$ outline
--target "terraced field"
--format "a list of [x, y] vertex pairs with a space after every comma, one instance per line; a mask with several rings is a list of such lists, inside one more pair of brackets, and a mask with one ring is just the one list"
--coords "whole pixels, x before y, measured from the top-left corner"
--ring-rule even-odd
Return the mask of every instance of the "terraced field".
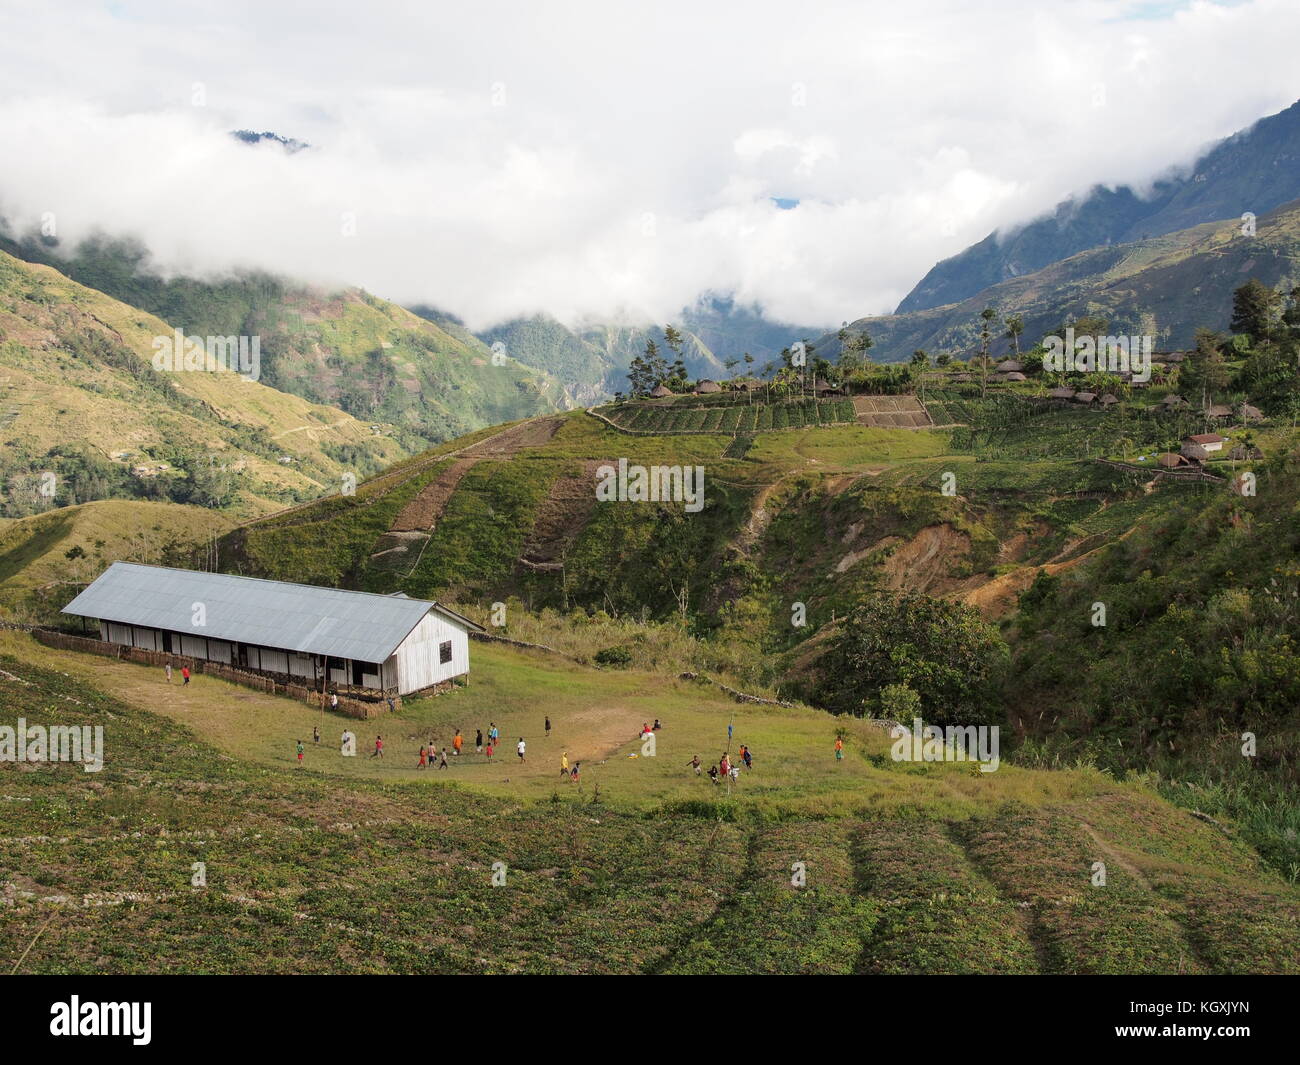
[[903, 428], [920, 429], [932, 427], [933, 423], [927, 410], [914, 395], [890, 396], [853, 396], [852, 402], [858, 423], [878, 428]]
[[616, 404], [595, 411], [617, 427], [633, 433], [652, 435], [671, 435], [689, 433], [720, 433], [728, 435], [814, 426], [827, 426], [852, 423], [856, 417], [853, 401], [843, 398], [820, 400], [800, 400], [772, 403], [701, 403], [686, 401], [644, 401]]
[[[142, 667], [112, 663], [101, 691], [81, 679], [94, 665], [8, 637], [4, 642], [0, 686], [11, 712], [33, 722], [103, 723], [107, 765], [98, 775], [67, 765], [0, 766], [0, 799], [5, 815], [0, 861], [0, 965], [21, 972], [332, 972], [1215, 973], [1300, 971], [1295, 945], [1300, 897], [1223, 830], [1100, 774], [910, 765], [888, 761], [884, 734], [850, 722], [850, 759], [838, 765], [827, 756], [832, 720], [814, 712], [743, 708], [705, 696], [655, 695], [638, 676], [627, 687], [632, 718], [660, 707], [673, 757], [629, 759], [630, 739], [586, 764], [582, 786], [549, 784], [553, 756], [531, 727], [537, 768], [460, 766], [440, 777], [359, 758], [345, 770], [309, 743], [308, 769], [293, 767], [292, 735], [305, 708], [200, 677], [199, 691], [172, 689], [154, 713], [143, 708], [162, 681]], [[391, 757], [407, 754], [403, 737], [493, 708], [509, 735], [539, 713], [536, 694], [561, 677], [578, 682], [551, 710], [558, 737], [581, 727], [592, 707], [582, 693], [609, 695], [604, 677], [495, 649], [481, 676], [491, 687], [481, 705], [465, 701], [478, 684], [390, 721]], [[731, 714], [758, 750], [759, 762], [732, 794], [685, 770], [675, 733], [720, 732]], [[262, 699], [281, 705], [289, 719], [273, 737], [219, 724], [254, 720]], [[1106, 863], [1106, 886], [1093, 886], [1097, 861]], [[664, 785], [694, 798], [655, 797]], [[194, 885], [196, 862], [202, 862], [206, 884]], [[327, 739], [340, 724], [323, 714]]]

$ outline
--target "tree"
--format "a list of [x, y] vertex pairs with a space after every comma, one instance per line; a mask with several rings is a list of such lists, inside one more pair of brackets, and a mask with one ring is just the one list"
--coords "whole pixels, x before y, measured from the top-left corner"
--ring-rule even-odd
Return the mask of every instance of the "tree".
[[1286, 308], [1282, 314], [1282, 320], [1286, 327], [1286, 337], [1291, 338], [1300, 338], [1300, 286], [1295, 286], [1289, 291]]
[[[852, 611], [816, 667], [820, 679], [815, 686], [814, 699], [833, 711], [843, 713], [882, 713], [887, 688], [904, 685], [917, 695], [924, 719], [935, 724], [978, 724], [994, 722], [998, 716], [997, 686], [1007, 660], [1007, 648], [996, 629], [969, 606], [914, 593], [876, 595]], [[902, 695], [895, 687], [889, 700], [896, 707]]]
[[1269, 286], [1252, 278], [1233, 292], [1233, 308], [1230, 326], [1233, 332], [1248, 335], [1254, 344], [1265, 343], [1274, 337], [1282, 307], [1282, 297]]
[[629, 392], [632, 397], [641, 397], [649, 390], [649, 374], [647, 365], [642, 356], [637, 355], [631, 361], [627, 375], [629, 382]]
[[851, 331], [846, 328], [841, 328], [837, 334], [841, 348], [840, 361], [842, 365], [846, 357], [850, 359], [851, 368], [855, 368], [862, 363], [869, 361], [867, 353], [874, 343], [865, 327], [856, 331]]
[[1018, 359], [1020, 353], [1019, 344], [1019, 338], [1024, 330], [1024, 324], [1023, 317], [1019, 314], [1011, 314], [1006, 317], [1005, 321], [1007, 338], [1011, 339], [1015, 355]]
[[979, 313], [982, 323], [980, 332], [981, 344], [981, 399], [986, 395], [987, 383], [987, 376], [990, 350], [991, 330], [997, 319], [996, 311], [990, 306]]
[[881, 716], [888, 720], [907, 724], [909, 728], [915, 717], [922, 716], [920, 696], [904, 682], [885, 686], [880, 692], [879, 701]]
[[1198, 328], [1195, 333], [1196, 351], [1185, 360], [1180, 371], [1180, 385], [1185, 392], [1193, 394], [1200, 393], [1203, 405], [1207, 405], [1215, 394], [1225, 389], [1228, 383], [1228, 373], [1221, 350], [1225, 338], [1221, 333], [1205, 328]]

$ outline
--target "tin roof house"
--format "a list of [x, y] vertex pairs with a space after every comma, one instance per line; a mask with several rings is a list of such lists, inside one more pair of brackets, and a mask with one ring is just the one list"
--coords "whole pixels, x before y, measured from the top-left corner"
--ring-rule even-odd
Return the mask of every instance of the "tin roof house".
[[239, 669], [293, 678], [295, 683], [345, 685], [405, 695], [469, 674], [468, 634], [483, 629], [471, 620], [433, 601], [131, 563], [115, 562], [61, 611], [98, 621], [102, 641], [225, 664]]

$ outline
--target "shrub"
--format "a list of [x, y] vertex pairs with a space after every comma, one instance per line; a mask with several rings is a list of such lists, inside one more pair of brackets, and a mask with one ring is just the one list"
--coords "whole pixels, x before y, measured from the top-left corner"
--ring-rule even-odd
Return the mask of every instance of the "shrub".
[[629, 665], [632, 661], [632, 653], [628, 648], [618, 645], [604, 648], [595, 654], [594, 661], [601, 666], [623, 667]]

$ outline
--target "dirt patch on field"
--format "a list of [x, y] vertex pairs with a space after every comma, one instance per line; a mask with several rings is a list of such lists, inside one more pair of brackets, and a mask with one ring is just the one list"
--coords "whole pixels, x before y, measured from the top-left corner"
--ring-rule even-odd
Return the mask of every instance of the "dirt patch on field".
[[883, 569], [887, 585], [892, 589], [941, 594], [950, 589], [954, 582], [951, 571], [953, 564], [967, 556], [972, 546], [969, 536], [947, 524], [924, 527], [909, 541], [904, 542], [885, 560]]
[[851, 551], [841, 558], [834, 568], [833, 573], [842, 574], [862, 560], [883, 549], [904, 542], [903, 538], [895, 536], [888, 536], [863, 548]]
[[479, 460], [475, 457], [462, 457], [457, 460], [424, 488], [409, 502], [405, 505], [392, 522], [389, 532], [394, 533], [417, 531], [431, 531], [444, 511], [449, 500], [463, 477]]
[[523, 449], [542, 446], [551, 440], [563, 422], [563, 418], [540, 418], [526, 421], [464, 448], [461, 454], [479, 456], [511, 456]]
[[558, 569], [569, 547], [588, 523], [596, 505], [595, 489], [596, 471], [602, 465], [614, 465], [616, 460], [586, 460], [579, 473], [560, 477], [553, 483], [547, 496], [539, 508], [537, 517], [521, 556], [521, 563], [531, 569]]
[[[1005, 616], [1015, 608], [1018, 598], [1033, 582], [1040, 571], [1053, 575], [1073, 569], [1107, 544], [1101, 543], [1071, 557], [1064, 561], [1055, 561], [1039, 565], [1030, 565], [999, 576], [963, 592], [960, 597], [966, 604], [976, 607], [986, 618], [995, 619]], [[1060, 558], [1076, 550], [1087, 540], [1068, 544], [1056, 557]]]

